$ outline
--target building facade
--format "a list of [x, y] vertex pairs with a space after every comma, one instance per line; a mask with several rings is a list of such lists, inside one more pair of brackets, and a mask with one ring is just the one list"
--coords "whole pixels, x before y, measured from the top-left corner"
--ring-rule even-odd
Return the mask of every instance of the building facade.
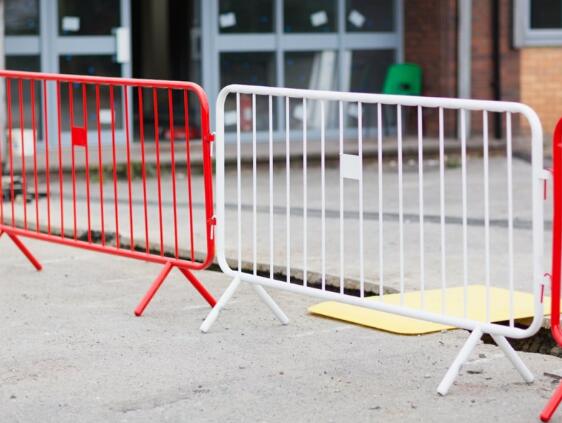
[[[239, 83], [347, 91], [380, 92], [387, 69], [391, 64], [404, 61], [419, 64], [423, 71], [423, 94], [431, 96], [468, 96], [474, 98], [523, 101], [537, 110], [548, 134], [562, 111], [562, 70], [559, 64], [562, 57], [562, 0], [190, 0], [98, 0], [91, 2], [72, 0], [4, 0], [6, 68], [12, 69], [113, 76], [190, 80], [202, 84], [213, 101], [221, 87], [230, 83]], [[456, 132], [456, 117], [451, 115], [446, 129], [449, 136]], [[491, 129], [501, 138], [502, 122], [494, 122]], [[476, 118], [470, 125], [474, 132], [482, 126]], [[461, 30], [462, 19], [469, 19], [469, 28]], [[469, 51], [462, 47], [462, 36], [468, 41]], [[460, 66], [468, 56], [470, 66]]]

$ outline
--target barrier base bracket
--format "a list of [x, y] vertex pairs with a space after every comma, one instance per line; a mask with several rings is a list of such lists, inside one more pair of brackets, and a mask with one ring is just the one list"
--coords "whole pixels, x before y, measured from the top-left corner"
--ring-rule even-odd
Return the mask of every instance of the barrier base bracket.
[[36, 269], [38, 271], [42, 271], [42, 266], [39, 262], [29, 250], [17, 236], [5, 230], [0, 230], [0, 238], [4, 234], [6, 234], [18, 248], [26, 257], [29, 261]]
[[[235, 277], [206, 318], [199, 329], [204, 333], [207, 333], [218, 317], [220, 312], [231, 299], [233, 295], [238, 288], [241, 282], [240, 277]], [[281, 323], [285, 325], [289, 323], [289, 319], [282, 310], [261, 285], [253, 284], [252, 282], [251, 286], [261, 299], [271, 310]]]
[[[439, 385], [437, 391], [441, 395], [446, 395], [458, 374], [462, 366], [467, 360], [469, 356], [480, 340], [483, 334], [479, 328], [475, 328], [471, 333], [465, 344], [461, 349]], [[527, 383], [534, 382], [534, 377], [530, 370], [528, 369], [519, 356], [504, 336], [495, 335], [491, 335], [497, 345], [511, 362]]]
[[[168, 262], [164, 267], [151, 286], [137, 307], [136, 307], [134, 312], [136, 316], [141, 316], [148, 305], [171, 271], [175, 266]], [[181, 267], [177, 267], [180, 272], [185, 276], [192, 285], [209, 304], [212, 308], [215, 306], [216, 302], [215, 298], [207, 290], [204, 286], [193, 274], [190, 270]]]

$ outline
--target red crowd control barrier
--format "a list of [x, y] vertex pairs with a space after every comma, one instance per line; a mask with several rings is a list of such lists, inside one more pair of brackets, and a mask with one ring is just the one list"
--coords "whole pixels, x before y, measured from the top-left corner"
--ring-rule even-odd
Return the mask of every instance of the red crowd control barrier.
[[135, 314], [140, 316], [174, 266], [181, 271], [212, 307], [216, 301], [191, 271], [204, 269], [212, 263], [215, 251], [213, 235], [214, 225], [211, 149], [212, 135], [210, 131], [208, 102], [205, 92], [197, 84], [185, 82], [97, 77], [8, 71], [0, 71], [4, 98], [5, 131], [0, 135], [0, 163], [2, 167], [0, 182], [0, 235], [8, 235], [39, 271], [42, 267], [19, 238], [27, 237], [160, 264], [164, 268], [136, 309]]
[[[561, 276], [562, 254], [562, 118], [557, 123], [553, 137], [552, 163], [553, 185], [553, 200], [552, 251], [551, 290], [551, 329], [552, 335], [557, 344], [562, 346], [562, 332], [560, 326], [560, 296], [561, 292], [560, 288]], [[545, 422], [550, 420], [562, 400], [562, 384], [560, 384], [543, 410], [540, 416], [541, 420]]]

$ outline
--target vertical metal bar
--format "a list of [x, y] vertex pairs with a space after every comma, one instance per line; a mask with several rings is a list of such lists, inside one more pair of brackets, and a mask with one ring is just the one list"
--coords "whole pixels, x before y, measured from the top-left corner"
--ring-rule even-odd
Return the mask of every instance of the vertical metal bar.
[[285, 134], [286, 140], [285, 144], [286, 156], [286, 282], [290, 284], [291, 272], [291, 227], [290, 229], [291, 219], [290, 178], [290, 101], [289, 97], [286, 97], [285, 102]]
[[418, 140], [418, 187], [419, 209], [419, 230], [420, 248], [419, 252], [420, 268], [420, 308], [425, 309], [425, 240], [424, 233], [425, 235], [424, 226], [424, 173], [423, 168], [424, 164], [423, 153], [423, 120], [422, 107], [418, 105], [417, 112]]
[[130, 138], [129, 115], [128, 87], [124, 85], [122, 88], [124, 98], [125, 112], [124, 114], [125, 118], [126, 151], [127, 163], [128, 187], [128, 203], [129, 209], [130, 247], [131, 251], [135, 251], [134, 230], [133, 208], [132, 203], [132, 176], [133, 178], [131, 167], [131, 155], [130, 151], [131, 143]]
[[[73, 141], [71, 136], [70, 142], [71, 154], [71, 167], [72, 189], [72, 196], [73, 200], [72, 204], [73, 216], [73, 237], [75, 241], [77, 238], [77, 215], [76, 192], [76, 181], [75, 158], [75, 150]], [[72, 82], [68, 82], [69, 110], [69, 132], [72, 136], [72, 129], [74, 125], [74, 112], [73, 91], [73, 87]]]
[[[339, 236], [340, 240], [339, 256], [340, 256], [340, 275], [339, 290], [340, 294], [344, 294], [345, 278], [345, 248], [344, 244], [345, 240], [345, 235], [344, 228], [345, 230], [344, 211], [344, 179], [341, 170], [341, 166], [340, 164], [339, 179], [340, 196], [339, 208], [340, 230]], [[340, 161], [344, 153], [343, 142], [343, 102], [339, 100], [339, 149]]]
[[445, 165], [444, 142], [444, 112], [442, 106], [439, 109], [439, 154], [440, 188], [440, 215], [441, 237], [441, 311], [444, 315], [446, 311], [446, 254], [445, 221], [445, 171], [444, 173]]
[[37, 154], [37, 134], [36, 115], [35, 108], [36, 104], [35, 93], [35, 80], [31, 79], [29, 80], [30, 87], [30, 93], [31, 111], [32, 123], [33, 145], [33, 157], [34, 179], [34, 186], [35, 210], [36, 232], [39, 232], [40, 227], [39, 222], [39, 204], [38, 181]]
[[153, 87], [152, 91], [153, 95], [154, 121], [154, 131], [155, 143], [156, 155], [157, 179], [158, 199], [159, 221], [160, 252], [160, 256], [164, 256], [163, 229], [162, 202], [161, 177], [160, 152], [159, 131], [158, 105], [157, 94], [157, 89]]
[[48, 112], [47, 107], [48, 101], [47, 97], [48, 95], [47, 84], [47, 80], [43, 80], [43, 101], [44, 117], [45, 139], [45, 147], [46, 185], [47, 193], [46, 191], [47, 205], [47, 230], [49, 235], [51, 235], [51, 201], [50, 178], [50, 169], [49, 146], [49, 141]]
[[64, 185], [63, 179], [62, 156], [62, 127], [61, 108], [61, 104], [60, 81], [57, 81], [56, 87], [57, 91], [57, 115], [58, 125], [57, 129], [58, 133], [58, 146], [59, 184], [60, 214], [61, 232], [60, 236], [65, 239], [64, 220], [64, 195], [63, 191]]
[[15, 203], [14, 180], [13, 153], [12, 125], [12, 115], [11, 84], [10, 80], [6, 77], [6, 94], [7, 98], [8, 130], [8, 143], [9, 149], [8, 153], [9, 157], [10, 189], [11, 215], [11, 225], [15, 228]]
[[27, 216], [27, 174], [26, 170], [25, 147], [25, 137], [24, 139], [25, 120], [23, 106], [23, 79], [19, 78], [18, 83], [19, 110], [20, 124], [21, 148], [20, 155], [21, 153], [22, 175], [22, 195], [23, 199], [24, 221], [24, 227], [26, 231], [28, 229]]
[[488, 111], [483, 111], [483, 145], [484, 175], [484, 203], [485, 237], [485, 275], [486, 297], [486, 321], [490, 322], [490, 227], [489, 196], [489, 151], [488, 144], [489, 146], [488, 133]]
[[168, 87], [168, 110], [169, 118], [170, 140], [171, 167], [172, 187], [173, 204], [174, 234], [174, 247], [175, 257], [179, 258], [178, 235], [178, 228], [177, 207], [176, 184], [175, 157], [175, 149], [174, 144], [175, 140], [174, 135], [173, 104], [172, 97], [172, 90]]
[[242, 226], [241, 195], [241, 149], [240, 106], [240, 93], [236, 93], [236, 113], [237, 119], [236, 123], [237, 139], [236, 149], [237, 153], [237, 213], [238, 245], [237, 251], [238, 257], [238, 271], [242, 273]]
[[[3, 207], [4, 199], [3, 176], [4, 164], [3, 149], [5, 145], [2, 141], [2, 138], [0, 138], [0, 224], [4, 224], [4, 205]], [[0, 137], [4, 137], [5, 135], [4, 131], [0, 131]]]
[[86, 167], [85, 171], [86, 179], [86, 186], [87, 208], [88, 242], [92, 243], [91, 224], [91, 210], [90, 187], [90, 176], [89, 153], [88, 128], [88, 120], [87, 97], [87, 85], [83, 83], [82, 86], [82, 102], [84, 127], [86, 139], [85, 146], [85, 163]]
[[510, 326], [514, 327], [514, 245], [513, 222], [513, 179], [512, 156], [512, 121], [511, 112], [506, 112], [506, 137], [507, 173], [508, 209], [508, 270], [509, 292], [509, 318]]
[[305, 287], [309, 284], [307, 283], [308, 245], [308, 241], [307, 237], [308, 233], [307, 224], [308, 211], [307, 200], [307, 102], [306, 98], [303, 98], [303, 282]]
[[109, 85], [110, 100], [111, 122], [112, 144], [113, 175], [114, 197], [115, 226], [116, 247], [120, 249], [120, 241], [119, 218], [119, 210], [118, 206], [119, 202], [118, 197], [117, 171], [116, 156], [115, 124], [115, 116], [114, 93], [114, 85]]
[[405, 276], [404, 265], [404, 224], [403, 201], [403, 163], [402, 140], [402, 110], [401, 105], [397, 105], [397, 134], [398, 156], [398, 175], [399, 219], [399, 244], [400, 288], [400, 304], [403, 305], [404, 299], [404, 280]]
[[270, 274], [270, 278], [273, 279], [274, 273], [274, 268], [273, 264], [274, 256], [274, 245], [273, 216], [273, 145], [273, 125], [272, 102], [272, 97], [270, 94], [269, 99], [269, 207], [269, 250]]
[[193, 214], [192, 185], [191, 155], [190, 140], [188, 97], [188, 92], [184, 88], [183, 92], [184, 110], [184, 118], [186, 150], [186, 157], [188, 193], [189, 213], [190, 239], [190, 250], [191, 260], [195, 261], [194, 235]]
[[106, 242], [105, 235], [105, 228], [104, 205], [104, 190], [103, 186], [104, 182], [103, 154], [101, 135], [100, 107], [100, 87], [96, 84], [95, 88], [96, 102], [96, 114], [97, 128], [98, 150], [98, 165], [99, 183], [100, 203], [101, 237], [101, 242], [104, 247]]
[[[361, 174], [359, 180], [359, 257], [360, 265], [359, 263], [360, 271], [360, 297], [364, 298], [364, 224], [363, 201], [363, 174], [361, 169]], [[361, 168], [362, 170], [363, 156], [363, 128], [362, 117], [363, 119], [362, 103], [358, 101], [358, 153], [361, 164]]]
[[384, 225], [383, 216], [383, 165], [382, 136], [383, 138], [382, 127], [383, 122], [382, 117], [382, 107], [381, 103], [377, 103], [377, 150], [378, 172], [378, 217], [379, 235], [378, 239], [379, 259], [379, 294], [382, 298], [384, 295], [384, 261], [383, 238], [383, 223]]
[[252, 170], [252, 178], [253, 190], [252, 203], [253, 211], [252, 215], [253, 227], [253, 272], [255, 276], [257, 273], [257, 203], [257, 172], [256, 143], [257, 139], [256, 134], [256, 95], [252, 93]]
[[321, 249], [322, 263], [321, 278], [322, 290], [325, 290], [326, 286], [326, 207], [325, 166], [326, 166], [325, 159], [325, 106], [324, 101], [320, 100], [321, 133], [321, 204]]
[[141, 149], [142, 174], [143, 196], [144, 227], [145, 231], [145, 251], [148, 255], [150, 251], [150, 244], [148, 220], [147, 197], [147, 177], [146, 170], [145, 147], [144, 118], [144, 113], [143, 98], [142, 87], [138, 86], [137, 90], [138, 96], [139, 122], [139, 130]]
[[461, 160], [462, 182], [462, 215], [463, 263], [463, 283], [464, 316], [466, 319], [468, 312], [468, 249], [467, 212], [467, 164], [466, 137], [467, 133], [466, 126], [466, 115], [467, 111], [462, 108], [459, 112], [460, 117], [461, 143]]

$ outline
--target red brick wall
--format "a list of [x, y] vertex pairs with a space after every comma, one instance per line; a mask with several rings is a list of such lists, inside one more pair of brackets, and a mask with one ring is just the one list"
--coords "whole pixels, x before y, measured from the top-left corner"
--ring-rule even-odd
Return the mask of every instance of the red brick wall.
[[[489, 0], [473, 0], [472, 39], [472, 60], [471, 97], [478, 99], [494, 99], [494, 80], [493, 35], [492, 27], [493, 13], [492, 8], [493, 2]], [[499, 0], [500, 76], [500, 100], [520, 101], [519, 78], [519, 50], [512, 48], [512, 9], [511, 0]], [[482, 130], [482, 120], [480, 114], [473, 114], [472, 121], [472, 127], [474, 132]], [[494, 130], [495, 119], [490, 115], [489, 120], [490, 131]], [[513, 125], [517, 127], [517, 120]], [[502, 127], [506, 124], [503, 122]]]
[[[404, 61], [421, 64], [424, 74], [423, 95], [432, 96], [457, 97], [457, 0], [409, 0], [404, 2]], [[472, 21], [472, 61], [471, 98], [494, 99], [494, 89], [492, 27], [492, 0], [473, 0]], [[518, 101], [520, 97], [519, 82], [519, 51], [512, 47], [512, 0], [500, 0], [499, 8], [500, 22], [500, 49], [501, 99]], [[438, 122], [435, 113], [428, 112], [424, 124], [430, 135], [436, 135]], [[456, 132], [456, 114], [452, 112], [446, 116], [446, 131], [449, 136], [454, 136]], [[481, 114], [472, 114], [472, 131], [481, 131], [482, 126]], [[494, 129], [494, 118], [490, 116], [489, 121], [490, 131]]]
[[[419, 64], [423, 70], [423, 95], [452, 97], [456, 95], [456, 50], [456, 0], [409, 0], [404, 3], [404, 61]], [[437, 135], [438, 121], [436, 112], [427, 110], [424, 119], [424, 126], [429, 136]], [[445, 120], [445, 129], [448, 135], [454, 134], [456, 130], [456, 113], [446, 113]]]

